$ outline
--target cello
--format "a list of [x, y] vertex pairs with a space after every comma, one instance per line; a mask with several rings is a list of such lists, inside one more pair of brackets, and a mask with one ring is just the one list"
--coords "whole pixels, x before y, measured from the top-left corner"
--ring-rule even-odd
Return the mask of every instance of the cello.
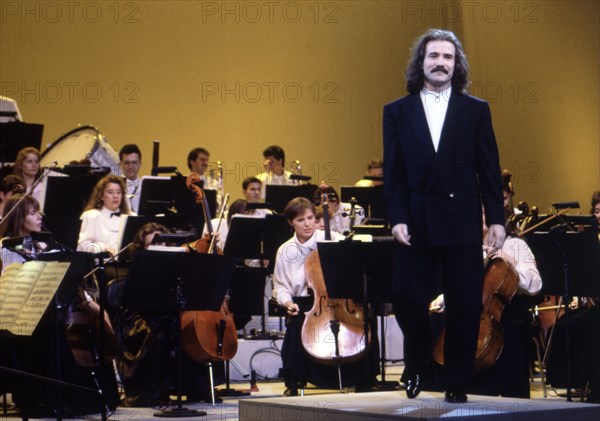
[[[364, 338], [364, 328], [365, 316], [362, 308], [351, 299], [333, 299], [329, 298], [324, 279], [318, 249], [314, 249], [308, 256], [305, 263], [306, 280], [309, 288], [313, 291], [314, 301], [311, 310], [307, 313], [303, 323], [301, 336], [303, 347], [312, 359], [321, 364], [330, 365], [354, 362], [361, 358], [367, 349]], [[329, 223], [328, 200], [326, 192], [322, 196], [322, 206], [324, 211], [325, 233], [325, 240], [331, 240], [331, 235]], [[370, 345], [370, 330], [368, 341]]]
[[[479, 373], [486, 371], [497, 361], [503, 348], [504, 342], [502, 334], [501, 318], [504, 307], [508, 304], [518, 289], [519, 277], [515, 269], [506, 261], [500, 258], [495, 258], [488, 262], [484, 278], [482, 300], [482, 309], [475, 357], [474, 372]], [[440, 365], [444, 365], [444, 349], [445, 331], [444, 327], [434, 346], [433, 353], [434, 360]]]
[[[237, 330], [234, 323], [233, 316], [228, 307], [228, 298], [226, 295], [219, 311], [183, 311], [181, 317], [181, 329], [183, 348], [189, 357], [198, 362], [231, 360], [236, 354], [238, 345]], [[212, 229], [209, 206], [203, 190], [195, 184], [200, 178], [199, 174], [193, 173], [186, 180], [187, 187], [195, 193], [196, 203], [201, 203], [208, 231], [208, 238], [201, 238], [194, 243], [194, 250], [199, 253], [222, 254], [219, 249], [215, 246], [216, 236]]]

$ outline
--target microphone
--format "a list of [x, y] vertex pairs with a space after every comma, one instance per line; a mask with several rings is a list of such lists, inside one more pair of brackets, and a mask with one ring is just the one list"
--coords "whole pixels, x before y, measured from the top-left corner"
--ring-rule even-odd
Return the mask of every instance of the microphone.
[[552, 206], [557, 209], [561, 209], [572, 208], [579, 209], [580, 205], [578, 201], [572, 201], [568, 202], [556, 202], [552, 203]]

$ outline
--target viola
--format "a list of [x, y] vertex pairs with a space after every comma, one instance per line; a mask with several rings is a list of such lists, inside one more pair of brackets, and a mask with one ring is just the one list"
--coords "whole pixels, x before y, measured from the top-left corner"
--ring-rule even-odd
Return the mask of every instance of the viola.
[[[313, 291], [314, 301], [312, 308], [306, 315], [302, 328], [301, 338], [304, 349], [316, 362], [329, 365], [353, 362], [359, 359], [366, 352], [367, 346], [364, 339], [364, 327], [365, 317], [362, 307], [358, 306], [352, 299], [333, 299], [329, 298], [324, 279], [318, 250], [314, 249], [309, 255], [305, 263], [306, 280], [309, 288]], [[331, 240], [331, 235], [329, 225], [329, 219], [327, 195], [323, 194], [322, 203], [324, 212], [325, 234], [326, 240]], [[368, 341], [370, 344], [370, 331]]]
[[[183, 348], [189, 357], [199, 362], [214, 361], [225, 361], [230, 360], [236, 355], [238, 343], [237, 332], [232, 314], [229, 310], [228, 303], [228, 297], [225, 297], [219, 311], [183, 311], [181, 317], [181, 329]], [[186, 180], [187, 187], [195, 193], [196, 203], [201, 203], [209, 235], [194, 242], [194, 249], [199, 253], [218, 254], [223, 254], [216, 246], [216, 237], [212, 229], [210, 212], [204, 191], [195, 183], [200, 181], [200, 176], [193, 172]]]
[[[475, 360], [474, 372], [479, 373], [488, 369], [498, 360], [504, 344], [501, 325], [501, 318], [504, 307], [508, 304], [517, 291], [519, 278], [518, 274], [510, 264], [501, 258], [494, 258], [488, 263], [484, 277], [482, 300], [482, 308]], [[445, 329], [443, 329], [434, 347], [433, 354], [434, 360], [440, 364], [444, 365], [444, 349]]]

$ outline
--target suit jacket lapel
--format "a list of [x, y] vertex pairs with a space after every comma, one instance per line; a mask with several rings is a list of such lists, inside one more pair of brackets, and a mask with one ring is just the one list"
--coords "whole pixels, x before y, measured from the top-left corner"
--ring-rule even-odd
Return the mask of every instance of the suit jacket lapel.
[[460, 120], [460, 110], [461, 112], [460, 102], [461, 96], [454, 92], [452, 92], [444, 120], [444, 125], [443, 123], [437, 154], [444, 154], [448, 148], [451, 148], [451, 142], [456, 138], [455, 134], [458, 127], [457, 125]]

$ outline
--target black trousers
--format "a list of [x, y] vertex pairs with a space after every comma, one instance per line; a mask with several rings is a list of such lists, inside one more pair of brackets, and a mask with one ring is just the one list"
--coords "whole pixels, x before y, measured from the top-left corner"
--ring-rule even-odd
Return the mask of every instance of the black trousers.
[[441, 247], [419, 248], [412, 246], [397, 248], [394, 282], [394, 307], [395, 315], [404, 336], [404, 351], [405, 369], [402, 380], [412, 377], [417, 373], [423, 373], [432, 360], [432, 344], [428, 306], [430, 302], [440, 290], [444, 293], [446, 310], [446, 331], [444, 349], [444, 367], [443, 386], [446, 391], [466, 391], [472, 374], [480, 320], [483, 278], [483, 263], [481, 246]]

